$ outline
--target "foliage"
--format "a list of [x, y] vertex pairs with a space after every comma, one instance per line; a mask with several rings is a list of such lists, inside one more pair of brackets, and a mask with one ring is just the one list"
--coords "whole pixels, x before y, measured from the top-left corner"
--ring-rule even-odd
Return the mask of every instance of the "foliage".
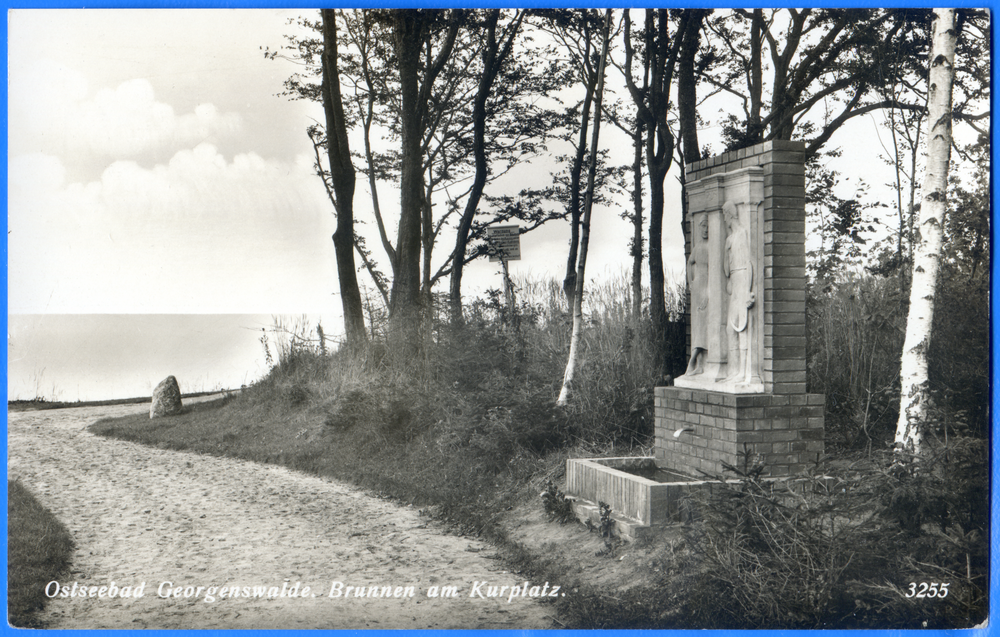
[[46, 584], [54, 580], [58, 580], [68, 571], [74, 543], [65, 526], [55, 518], [51, 512], [40, 504], [21, 482], [8, 479], [8, 582], [7, 587], [8, 609], [8, 620], [11, 626], [22, 628], [42, 628], [34, 614], [42, 609], [47, 601], [45, 590]]
[[867, 275], [845, 275], [824, 287], [810, 285], [807, 303], [807, 378], [810, 391], [826, 395], [826, 415], [825, 426], [828, 443], [849, 449], [872, 448], [879, 449], [892, 438], [898, 413], [899, 395], [899, 355], [902, 345], [905, 316], [900, 310], [906, 304], [896, 279]]
[[[751, 464], [738, 473], [738, 483], [714, 485], [709, 493], [696, 496], [701, 519], [686, 532], [703, 570], [687, 603], [692, 621], [700, 627], [751, 628], [845, 628], [871, 626], [955, 628], [969, 627], [983, 619], [986, 607], [988, 487], [985, 440], [959, 439], [914, 463], [902, 462], [892, 452], [848, 462], [846, 458], [814, 468], [810, 474], [797, 481], [770, 481], [760, 478], [763, 467]], [[908, 594], [910, 583], [949, 583], [949, 593], [945, 598], [920, 599]]]
[[938, 286], [933, 332], [928, 353], [928, 379], [933, 401], [927, 434], [947, 439], [949, 431], [968, 432], [985, 437], [989, 431], [990, 383], [989, 367], [990, 363], [990, 288], [989, 277], [982, 273], [971, 279], [967, 278], [968, 273], [944, 263], [940, 276], [946, 284]]
[[[372, 214], [391, 274], [385, 274], [361, 235], [355, 234], [355, 248], [384, 301], [389, 305], [390, 287], [398, 293], [408, 315], [416, 301], [415, 282], [425, 298], [440, 279], [452, 273], [459, 288], [463, 263], [487, 254], [480, 244], [467, 256], [467, 243], [482, 240], [486, 226], [513, 219], [526, 222], [529, 230], [563, 214], [552, 209], [549, 190], [526, 190], [514, 206], [505, 194], [482, 190], [517, 167], [547, 151], [546, 141], [568, 122], [561, 113], [548, 107], [568, 80], [562, 59], [520, 27], [530, 11], [464, 10], [337, 10], [340, 39], [337, 64], [344, 95], [344, 117], [348, 131], [363, 141], [358, 170], [367, 176]], [[298, 25], [304, 35], [291, 35], [283, 51], [266, 51], [267, 57], [287, 57], [301, 63], [304, 69], [285, 80], [285, 97], [320, 101], [320, 76], [323, 41], [314, 34], [322, 29], [318, 21], [302, 17]], [[390, 238], [378, 196], [380, 183], [395, 182], [401, 189], [405, 180], [408, 204], [400, 206], [403, 222], [395, 242]], [[327, 127], [317, 124], [307, 130], [316, 150], [315, 168], [333, 199], [332, 171], [319, 149], [327, 144]], [[432, 263], [431, 254], [440, 237], [455, 226], [458, 236], [454, 251]], [[406, 56], [392, 43], [409, 43]], [[395, 31], [412, 27], [407, 35]]]
[[606, 502], [599, 502], [599, 522], [597, 530], [600, 535], [605, 538], [612, 538], [615, 533], [615, 523], [612, 514], [612, 509]]
[[772, 139], [805, 138], [807, 159], [817, 153], [844, 123], [867, 112], [896, 105], [892, 100], [880, 99], [876, 89], [891, 79], [906, 74], [909, 82], [922, 52], [919, 41], [907, 36], [913, 23], [921, 20], [923, 13], [890, 9], [738, 9], [714, 14], [708, 23], [709, 46], [715, 55], [715, 77], [704, 78], [719, 89], [742, 99], [742, 114], [730, 113], [724, 121], [723, 134], [727, 150], [734, 150]]
[[572, 500], [568, 498], [550, 479], [546, 484], [546, 488], [541, 494], [544, 509], [549, 516], [562, 524], [576, 519], [572, 506]]
[[[899, 357], [903, 341], [908, 291], [900, 282], [901, 270], [889, 275], [852, 273], [841, 269], [832, 278], [815, 280], [807, 291], [807, 375], [810, 391], [826, 394], [826, 428], [828, 444], [851, 449], [878, 448], [890, 441], [898, 415], [899, 389]], [[986, 435], [989, 422], [989, 326], [989, 279], [966, 235], [947, 240], [928, 358], [928, 379], [932, 402], [924, 433], [944, 440], [956, 434]]]
[[835, 160], [843, 155], [838, 148], [814, 155], [806, 164], [806, 211], [809, 236], [808, 244], [815, 244], [818, 238], [818, 245], [807, 253], [807, 272], [814, 285], [828, 286], [839, 273], [860, 263], [863, 257], [864, 246], [869, 242], [867, 236], [875, 231], [869, 209], [875, 207], [861, 203], [868, 189], [863, 180], [859, 180], [852, 197], [847, 199], [840, 197], [836, 191], [847, 179], [823, 160]]

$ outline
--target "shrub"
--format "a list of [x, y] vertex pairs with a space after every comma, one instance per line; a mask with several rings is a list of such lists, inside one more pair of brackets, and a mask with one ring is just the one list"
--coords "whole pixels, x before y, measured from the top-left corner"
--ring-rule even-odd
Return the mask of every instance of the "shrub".
[[560, 490], [556, 486], [550, 479], [546, 484], [546, 489], [541, 494], [544, 509], [551, 518], [561, 523], [565, 523], [576, 519], [572, 506], [572, 501]]
[[[908, 290], [901, 290], [898, 275], [891, 276], [849, 274], [821, 289], [810, 288], [807, 306], [809, 391], [826, 394], [826, 429], [829, 442], [846, 449], [879, 448], [893, 439], [899, 406], [899, 365], [907, 321]], [[945, 266], [938, 286], [933, 328], [928, 355], [929, 385], [934, 402], [927, 431], [944, 441], [949, 435], [968, 433], [984, 436], [988, 428], [989, 390], [988, 360], [989, 352], [989, 299], [986, 278], [967, 279]]]
[[[761, 466], [752, 466], [740, 472], [738, 485], [716, 484], [709, 494], [695, 496], [700, 519], [686, 529], [687, 537], [703, 569], [687, 601], [688, 613], [695, 626], [733, 628], [970, 627], [985, 617], [987, 560], [986, 521], [988, 506], [984, 441], [968, 438], [924, 456], [919, 462], [910, 462], [890, 453], [849, 463], [819, 465], [793, 489], [790, 482], [761, 480]], [[925, 600], [907, 596], [909, 583], [950, 582], [952, 593], [942, 599]], [[838, 477], [835, 484], [826, 476], [830, 472]]]
[[940, 275], [943, 284], [938, 286], [932, 337], [928, 354], [929, 384], [937, 406], [930, 432], [943, 437], [947, 428], [982, 436], [987, 435], [989, 424], [990, 385], [989, 362], [990, 299], [988, 277], [971, 279], [965, 274], [945, 264]]

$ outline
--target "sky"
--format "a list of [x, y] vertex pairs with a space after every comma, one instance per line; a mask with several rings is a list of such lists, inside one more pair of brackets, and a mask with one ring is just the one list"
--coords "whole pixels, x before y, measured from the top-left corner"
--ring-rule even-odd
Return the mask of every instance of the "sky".
[[[283, 81], [300, 68], [287, 59], [265, 59], [264, 51], [281, 50], [301, 11], [272, 9], [124, 10], [17, 10], [8, 13], [9, 96], [8, 113], [8, 397], [30, 398], [42, 393], [83, 400], [143, 395], [165, 375], [176, 374], [182, 386], [235, 387], [265, 370], [258, 332], [277, 316], [304, 316], [309, 326], [322, 322], [327, 334], [339, 334], [342, 324], [332, 241], [336, 221], [320, 180], [313, 173], [313, 150], [304, 130], [324, 117], [318, 105], [282, 97]], [[590, 280], [627, 276], [631, 227], [618, 216], [630, 203], [622, 201], [595, 211], [587, 273]], [[512, 276], [562, 280], [569, 237], [566, 223], [554, 223], [521, 238], [521, 261], [510, 262]], [[667, 176], [664, 255], [667, 272], [683, 279], [683, 247], [679, 234], [679, 189], [675, 171]], [[467, 268], [463, 287], [467, 297], [501, 285], [500, 265], [483, 260]], [[601, 138], [623, 162], [632, 154], [627, 141], [606, 124]], [[544, 182], [553, 166], [534, 164], [511, 178], [518, 184], [529, 179]], [[872, 121], [863, 120], [838, 135], [871, 137]], [[388, 187], [379, 194], [389, 217], [399, 197]], [[373, 222], [359, 227], [372, 249], [380, 245]], [[355, 201], [361, 219], [369, 196], [362, 177]], [[855, 167], [880, 164], [870, 151], [850, 160]], [[701, 132], [703, 144], [719, 131], [710, 126]], [[173, 347], [151, 348], [150, 335]], [[220, 334], [217, 345], [198, 334]], [[73, 357], [85, 357], [89, 366], [81, 368]], [[389, 235], [395, 236], [395, 219], [389, 219]]]
[[231, 11], [16, 10], [9, 14], [8, 397], [83, 400], [146, 395], [165, 375], [176, 374], [184, 392], [237, 386], [265, 372], [259, 329], [271, 325], [271, 315], [309, 314], [336, 322], [335, 272], [329, 240], [335, 221], [312, 169], [305, 129], [315, 112], [276, 95], [293, 69], [288, 62], [264, 60], [262, 47], [280, 48], [293, 13], [269, 10]]
[[[164, 375], [176, 372], [194, 358], [181, 353], [199, 339], [188, 338], [197, 327], [217, 333], [226, 322], [243, 343], [238, 357], [228, 338], [218, 346], [218, 373], [189, 371], [209, 386], [230, 385], [242, 375], [224, 371], [231, 359], [253, 370], [261, 370], [259, 335], [244, 326], [268, 326], [272, 315], [306, 316], [335, 334], [342, 325], [331, 236], [336, 226], [331, 207], [312, 166], [312, 148], [304, 129], [324, 117], [319, 106], [279, 96], [284, 79], [299, 69], [287, 60], [266, 60], [263, 51], [281, 49], [300, 12], [284, 10], [15, 10], [9, 13], [8, 288], [8, 398], [44, 396], [81, 400], [142, 395]], [[569, 231], [561, 224], [522, 238], [522, 260], [511, 264], [512, 276], [562, 277]], [[589, 272], [596, 277], [620, 275], [628, 266], [625, 248], [632, 230], [614, 214], [596, 214]], [[485, 261], [466, 269], [466, 292], [473, 295], [500, 284], [500, 267]], [[177, 343], [177, 356], [147, 348], [151, 320], [166, 341]], [[87, 351], [88, 371], [58, 361], [59, 350], [71, 357]], [[105, 349], [129, 348], [133, 357], [97, 356], [103, 342]], [[383, 202], [394, 202], [394, 194], [382, 192]], [[59, 344], [53, 348], [34, 348], [38, 343]], [[672, 254], [682, 264], [679, 243]], [[381, 245], [373, 234], [368, 245]]]

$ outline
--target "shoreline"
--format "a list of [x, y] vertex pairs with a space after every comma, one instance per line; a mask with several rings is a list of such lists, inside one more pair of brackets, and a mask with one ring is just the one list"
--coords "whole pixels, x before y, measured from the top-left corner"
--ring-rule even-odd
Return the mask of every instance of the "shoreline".
[[[151, 396], [130, 398], [72, 402], [37, 400], [13, 400], [7, 402], [7, 413], [83, 407], [108, 406], [151, 403]], [[216, 395], [223, 395], [235, 392], [239, 390], [224, 389], [210, 391], [182, 394], [181, 400]]]

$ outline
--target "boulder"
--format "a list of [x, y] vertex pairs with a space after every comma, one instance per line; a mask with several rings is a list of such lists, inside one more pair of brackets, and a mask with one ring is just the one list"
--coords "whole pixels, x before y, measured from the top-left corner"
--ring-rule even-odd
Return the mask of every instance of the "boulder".
[[179, 386], [175, 377], [171, 375], [158, 384], [152, 395], [152, 401], [150, 411], [150, 418], [173, 415], [179, 413], [182, 407], [181, 396]]

